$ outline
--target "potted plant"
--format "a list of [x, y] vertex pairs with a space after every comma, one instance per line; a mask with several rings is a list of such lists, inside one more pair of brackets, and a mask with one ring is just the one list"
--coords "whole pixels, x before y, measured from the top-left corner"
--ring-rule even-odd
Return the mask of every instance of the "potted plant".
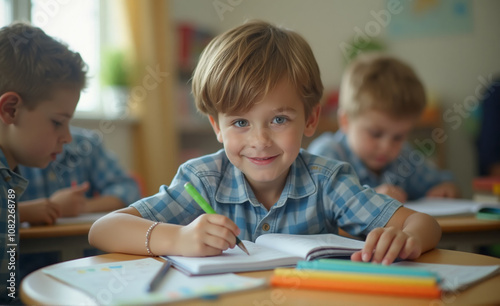
[[122, 50], [116, 49], [107, 49], [102, 53], [101, 68], [102, 94], [104, 101], [104, 111], [107, 116], [117, 116], [124, 111], [127, 106], [130, 93], [130, 67], [127, 62], [125, 54]]

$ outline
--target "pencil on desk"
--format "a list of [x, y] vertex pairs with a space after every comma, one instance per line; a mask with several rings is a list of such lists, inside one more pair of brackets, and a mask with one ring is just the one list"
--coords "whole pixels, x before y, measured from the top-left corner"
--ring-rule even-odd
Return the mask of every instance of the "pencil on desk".
[[148, 292], [152, 292], [157, 289], [159, 285], [166, 275], [171, 265], [171, 261], [167, 260], [164, 263], [161, 268], [155, 276], [150, 283], [148, 287]]
[[[208, 214], [217, 214], [210, 205], [199, 193], [191, 183], [187, 182], [188, 183], [185, 183], [184, 187], [188, 193], [203, 210]], [[236, 245], [248, 255], [250, 255], [248, 251], [241, 240], [236, 236]]]

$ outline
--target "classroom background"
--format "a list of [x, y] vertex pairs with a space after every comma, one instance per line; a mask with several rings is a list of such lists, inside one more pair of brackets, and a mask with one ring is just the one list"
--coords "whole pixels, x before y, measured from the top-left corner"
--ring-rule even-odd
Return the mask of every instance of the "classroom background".
[[[430, 106], [411, 141], [439, 165], [454, 172], [465, 198], [472, 195], [471, 181], [477, 174], [477, 156], [475, 145], [479, 116], [478, 105], [487, 85], [500, 71], [500, 18], [500, 2], [493, 0], [475, 1], [455, 0], [413, 1], [399, 0], [357, 1], [323, 0], [308, 1], [300, 0], [170, 0], [135, 1], [131, 0], [73, 0], [67, 1], [17, 0], [0, 0], [3, 7], [2, 26], [13, 20], [30, 20], [48, 32], [66, 30], [60, 35], [70, 37], [90, 67], [91, 81], [86, 98], [80, 101], [73, 125], [91, 129], [101, 135], [106, 147], [116, 153], [122, 165], [139, 177], [147, 195], [155, 193], [161, 184], [169, 184], [180, 163], [190, 158], [214, 151], [222, 147], [217, 142], [207, 120], [196, 113], [190, 97], [189, 78], [201, 50], [212, 37], [249, 19], [261, 19], [296, 30], [310, 43], [319, 64], [325, 89], [324, 112], [317, 135], [324, 130], [335, 128], [335, 109], [339, 83], [345, 65], [355, 50], [381, 50], [394, 55], [411, 64], [422, 80], [429, 95]], [[84, 34], [84, 30], [94, 30], [93, 34]]]

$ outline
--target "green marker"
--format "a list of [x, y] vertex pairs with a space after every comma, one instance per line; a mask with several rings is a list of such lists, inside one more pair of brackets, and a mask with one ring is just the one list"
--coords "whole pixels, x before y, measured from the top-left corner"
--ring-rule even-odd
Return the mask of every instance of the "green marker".
[[[203, 210], [208, 214], [217, 214], [216, 212], [210, 205], [199, 193], [196, 189], [191, 183], [187, 182], [188, 183], [185, 183], [184, 187], [188, 193]], [[236, 236], [236, 243], [239, 248], [249, 255], [250, 255], [248, 251], [241, 240]]]

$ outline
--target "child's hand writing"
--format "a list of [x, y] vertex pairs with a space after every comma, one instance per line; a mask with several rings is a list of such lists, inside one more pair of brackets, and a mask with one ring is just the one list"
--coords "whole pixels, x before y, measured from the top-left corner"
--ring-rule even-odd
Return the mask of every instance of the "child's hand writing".
[[49, 200], [60, 207], [62, 217], [75, 217], [79, 215], [83, 210], [85, 204], [87, 200], [85, 196], [86, 191], [88, 190], [90, 186], [88, 182], [85, 182], [80, 185], [67, 188], [59, 190], [52, 195]]
[[375, 188], [375, 191], [378, 193], [387, 195], [404, 204], [407, 200], [407, 193], [401, 188], [397, 186], [389, 184], [382, 184]]
[[213, 214], [203, 214], [188, 225], [181, 228], [178, 237], [178, 243], [180, 254], [184, 256], [208, 256], [219, 255], [226, 249], [235, 247], [236, 236], [241, 232], [235, 223], [225, 216]]
[[432, 188], [427, 192], [426, 196], [429, 197], [434, 197], [451, 198], [455, 198], [459, 197], [460, 193], [456, 185], [450, 182], [446, 182], [438, 185]]
[[418, 238], [392, 226], [391, 227], [381, 228], [377, 228], [370, 232], [367, 236], [363, 250], [357, 252], [351, 255], [351, 261], [359, 261], [379, 263], [386, 265], [391, 264], [396, 258], [407, 259], [414, 259], [419, 257], [422, 252], [422, 246]]

